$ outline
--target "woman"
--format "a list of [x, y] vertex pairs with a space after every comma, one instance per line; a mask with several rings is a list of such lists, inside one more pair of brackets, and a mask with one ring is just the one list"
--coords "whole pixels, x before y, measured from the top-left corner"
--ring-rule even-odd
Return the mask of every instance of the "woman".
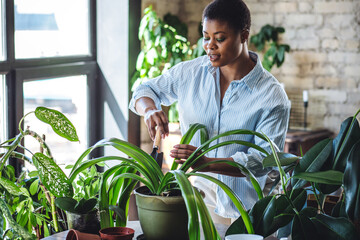
[[[247, 46], [251, 22], [250, 13], [245, 3], [241, 0], [215, 0], [204, 9], [203, 16], [203, 47], [208, 55], [177, 64], [161, 76], [144, 83], [135, 90], [129, 107], [138, 114], [144, 115], [150, 136], [154, 138], [156, 125], [160, 130], [163, 138], [169, 134], [167, 117], [161, 109], [161, 105], [169, 105], [178, 100], [180, 125], [182, 133], [186, 132], [190, 124], [201, 123], [205, 125], [211, 137], [230, 130], [239, 129], [248, 129], [263, 132], [273, 140], [281, 150], [284, 144], [289, 115], [290, 104], [285, 92], [277, 80], [262, 67], [259, 57], [254, 53], [249, 51]], [[259, 180], [260, 185], [264, 188], [270, 169], [263, 169], [262, 164], [263, 155], [253, 149], [237, 145], [230, 145], [213, 151], [200, 159], [197, 165], [216, 160], [224, 159], [237, 162], [249, 168]], [[251, 208], [257, 200], [257, 196], [250, 182], [238, 169], [225, 164], [214, 164], [203, 170], [214, 174], [237, 193], [247, 209]], [[196, 179], [195, 185], [204, 190], [206, 195], [205, 201], [209, 205], [214, 207], [216, 213], [222, 217], [233, 219], [239, 217], [238, 211], [223, 191], [209, 183]], [[171, 153], [171, 157], [180, 159], [181, 164], [201, 143], [197, 134], [189, 145], [175, 145]], [[252, 142], [270, 151], [269, 146], [264, 140], [250, 136], [229, 136], [218, 140], [225, 141], [235, 139]]]

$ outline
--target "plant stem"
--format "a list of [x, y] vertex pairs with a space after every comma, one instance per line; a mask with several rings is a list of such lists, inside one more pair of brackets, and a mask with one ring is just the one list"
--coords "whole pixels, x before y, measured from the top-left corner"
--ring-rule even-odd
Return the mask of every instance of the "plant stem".
[[51, 201], [51, 212], [54, 225], [54, 228], [57, 233], [59, 230], [58, 220], [56, 211], [55, 200], [55, 196], [50, 193]]
[[35, 132], [28, 129], [27, 129], [24, 134], [27, 135], [34, 137], [39, 143], [40, 145], [40, 151], [42, 154], [44, 149], [45, 151], [46, 155], [51, 158], [53, 158], [49, 147], [46, 143], [44, 139], [38, 134]]
[[35, 113], [35, 111], [32, 111], [23, 116], [19, 122], [18, 128], [20, 132], [20, 133], [24, 135], [24, 133], [21, 126], [23, 121], [25, 118], [27, 116], [32, 113]]
[[324, 211], [321, 203], [320, 202], [320, 201], [317, 194], [316, 195], [316, 190], [314, 185], [315, 184], [311, 182], [311, 185], [313, 189], [314, 195], [319, 207], [321, 212], [324, 213]]

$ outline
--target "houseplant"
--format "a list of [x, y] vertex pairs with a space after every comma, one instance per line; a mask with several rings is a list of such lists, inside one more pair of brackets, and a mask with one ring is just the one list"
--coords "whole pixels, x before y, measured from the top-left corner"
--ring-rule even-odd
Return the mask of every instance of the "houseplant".
[[[142, 48], [137, 58], [136, 71], [131, 80], [132, 91], [133, 90], [144, 81], [159, 76], [176, 64], [182, 61], [192, 59], [205, 54], [205, 52], [202, 46], [202, 38], [199, 39], [196, 44], [191, 46], [187, 38], [187, 26], [179, 20], [179, 18], [170, 14], [165, 15], [163, 20], [159, 18], [154, 10], [150, 6], [144, 10], [144, 15], [141, 20], [138, 36], [142, 44]], [[169, 107], [169, 122], [178, 122], [178, 113], [176, 103], [175, 103]]]
[[[25, 117], [31, 114], [35, 114], [38, 119], [50, 125], [57, 134], [71, 141], [78, 141], [75, 127], [72, 124], [63, 114], [55, 110], [39, 106], [36, 110], [25, 115], [21, 120], [19, 124], [19, 134], [14, 138], [9, 139], [0, 145], [6, 151], [0, 154], [1, 173], [0, 186], [5, 189], [3, 195], [6, 202], [1, 205], [1, 209], [15, 235], [19, 233], [23, 239], [32, 238], [31, 234], [33, 227], [44, 226], [45, 236], [49, 234], [48, 223], [54, 232], [65, 230], [59, 226], [59, 217], [65, 219], [57, 210], [55, 205], [56, 197], [61, 207], [71, 209], [71, 203], [77, 202], [73, 207], [72, 211], [85, 213], [93, 210], [98, 201], [94, 199], [76, 201], [72, 199], [74, 191], [77, 191], [75, 182], [78, 175], [88, 168], [105, 160], [86, 161], [82, 164], [78, 164], [76, 169], [75, 174], [71, 175], [71, 182], [55, 161], [48, 146], [38, 133], [31, 131], [29, 127], [24, 131], [21, 124]], [[40, 177], [33, 179], [28, 189], [18, 187], [18, 182], [23, 182], [22, 177], [16, 179], [13, 175], [13, 169], [11, 172], [11, 166], [6, 166], [5, 163], [10, 157], [18, 158], [27, 161], [35, 166], [37, 170], [30, 174]], [[21, 141], [25, 136], [32, 136], [39, 142], [40, 148], [40, 152], [33, 153], [31, 158], [18, 151], [17, 148], [21, 148], [30, 151], [22, 146]], [[46, 210], [45, 216], [37, 214], [32, 196], [36, 193], [37, 198], [42, 201], [42, 208]], [[98, 191], [100, 179], [94, 183], [95, 188], [91, 190], [85, 191], [85, 195], [93, 191], [92, 195]], [[26, 211], [25, 203], [31, 208]], [[15, 213], [16, 221], [12, 218]], [[77, 193], [78, 198], [83, 196]], [[26, 201], [22, 200], [24, 195]], [[27, 232], [24, 228], [22, 227], [27, 227]], [[67, 205], [62, 204], [64, 201]], [[88, 189], [84, 186], [84, 190]], [[46, 189], [47, 194], [44, 193]], [[44, 204], [48, 202], [48, 205]]]
[[285, 29], [282, 27], [275, 27], [271, 25], [267, 24], [260, 29], [259, 33], [253, 35], [250, 39], [250, 43], [254, 45], [258, 52], [264, 52], [262, 66], [270, 72], [272, 68], [275, 64], [279, 68], [285, 60], [285, 52], [290, 52], [290, 46], [286, 44], [279, 43], [279, 34], [285, 32]]
[[[284, 193], [273, 196], [268, 196], [258, 201], [249, 213], [256, 234], [267, 236], [290, 223], [292, 227], [291, 232], [292, 239], [359, 239], [360, 233], [359, 217], [360, 213], [360, 198], [359, 194], [360, 184], [359, 164], [360, 148], [360, 130], [359, 123], [356, 118], [360, 110], [353, 116], [346, 119], [341, 125], [340, 131], [335, 139], [326, 139], [313, 146], [297, 163], [298, 157], [280, 154], [273, 150], [273, 154], [263, 160], [264, 167], [277, 166], [280, 170], [280, 179]], [[344, 193], [330, 215], [324, 214], [323, 203], [328, 189], [336, 189], [341, 187]], [[243, 221], [240, 217], [228, 228], [227, 235], [246, 232]], [[313, 191], [318, 202], [318, 208], [304, 207], [309, 189]], [[311, 186], [307, 191], [303, 188], [308, 181]], [[290, 177], [285, 173], [293, 170]]]
[[[261, 134], [247, 130], [237, 130], [226, 132], [207, 140], [207, 133], [205, 127], [200, 124], [193, 124], [183, 137], [181, 143], [185, 144], [189, 143], [192, 137], [197, 131], [201, 132], [203, 143], [187, 160], [179, 169], [176, 163], [174, 163], [170, 172], [164, 174], [153, 158], [147, 153], [135, 146], [127, 142], [114, 138], [106, 140], [101, 140], [88, 150], [91, 151], [98, 147], [111, 146], [119, 150], [131, 158], [122, 158], [114, 156], [109, 158], [121, 160], [123, 164], [108, 170], [104, 174], [105, 177], [112, 174], [111, 172], [122, 171], [112, 180], [125, 179], [131, 179], [126, 184], [122, 184], [121, 188], [125, 190], [119, 195], [120, 201], [124, 205], [118, 205], [124, 212], [130, 195], [134, 188], [136, 183], [140, 182], [146, 186], [152, 195], [160, 196], [179, 189], [181, 190], [181, 194], [184, 199], [188, 216], [188, 230], [190, 239], [198, 239], [200, 236], [200, 230], [199, 217], [203, 226], [204, 236], [208, 239], [218, 239], [219, 237], [206, 207], [200, 194], [193, 187], [187, 178], [190, 176], [200, 176], [214, 182], [222, 188], [227, 193], [243, 216], [248, 232], [253, 232], [251, 222], [243, 205], [235, 193], [223, 183], [216, 179], [204, 174], [196, 172], [206, 165], [192, 171], [188, 171], [192, 165], [202, 156], [213, 149], [230, 144], [243, 144], [257, 149], [267, 155], [269, 154], [263, 149], [253, 144], [242, 141], [228, 141], [209, 147], [210, 143], [221, 137], [236, 134], [253, 134], [261, 138], [265, 139]], [[218, 161], [213, 164], [220, 163], [226, 163], [240, 168], [243, 173], [249, 176], [260, 199], [263, 197], [261, 189], [255, 177], [244, 167], [234, 162], [226, 161]], [[111, 213], [103, 211], [100, 205], [101, 217], [101, 222], [111, 224]], [[127, 172], [126, 167], [132, 171], [137, 170], [141, 175]], [[106, 198], [109, 194], [104, 191], [99, 198]], [[82, 158], [79, 158], [80, 163]]]

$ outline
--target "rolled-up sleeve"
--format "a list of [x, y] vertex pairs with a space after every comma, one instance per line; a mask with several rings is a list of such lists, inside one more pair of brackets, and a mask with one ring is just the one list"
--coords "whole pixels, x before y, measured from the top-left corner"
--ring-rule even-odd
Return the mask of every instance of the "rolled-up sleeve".
[[137, 114], [135, 108], [135, 104], [138, 99], [142, 97], [148, 97], [152, 99], [156, 105], [157, 109], [161, 109], [161, 105], [169, 106], [177, 100], [177, 92], [179, 84], [181, 77], [181, 73], [182, 63], [178, 64], [161, 75], [155, 78], [144, 81], [143, 83], [136, 88], [132, 96], [131, 100], [129, 104], [129, 109], [133, 111], [133, 112]]

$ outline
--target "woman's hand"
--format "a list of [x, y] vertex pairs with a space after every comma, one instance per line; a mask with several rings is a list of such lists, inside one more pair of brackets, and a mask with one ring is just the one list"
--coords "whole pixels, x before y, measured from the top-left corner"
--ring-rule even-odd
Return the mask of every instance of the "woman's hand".
[[165, 113], [161, 110], [154, 109], [150, 109], [146, 111], [144, 116], [144, 120], [147, 126], [149, 134], [153, 142], [156, 134], [156, 130], [155, 127], [157, 126], [160, 130], [161, 138], [165, 138], [166, 135], [167, 137], [169, 133], [168, 122], [168, 118]]
[[[183, 164], [189, 157], [197, 148], [194, 146], [186, 144], [178, 144], [173, 147], [174, 148], [170, 151], [170, 155], [171, 157], [179, 159], [174, 161], [180, 164]], [[203, 156], [197, 160], [196, 163], [191, 166], [191, 168], [196, 168], [202, 165], [211, 161], [211, 159], [205, 156]], [[209, 166], [206, 167], [200, 170], [201, 171], [210, 171], [210, 170]]]

